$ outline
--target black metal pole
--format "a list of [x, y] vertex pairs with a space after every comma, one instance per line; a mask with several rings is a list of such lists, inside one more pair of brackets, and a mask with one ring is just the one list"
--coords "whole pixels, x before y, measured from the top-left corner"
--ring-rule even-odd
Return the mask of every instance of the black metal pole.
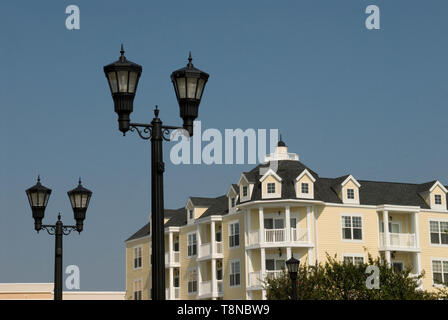
[[163, 136], [162, 122], [158, 117], [159, 110], [155, 109], [155, 117], [152, 121], [151, 152], [151, 170], [152, 186], [151, 190], [152, 194], [152, 265], [152, 300], [165, 300], [165, 252], [164, 229], [164, 208], [163, 185], [163, 178], [164, 168], [162, 144]]
[[296, 285], [297, 280], [294, 276], [294, 279], [291, 279], [292, 283], [292, 300], [297, 300], [297, 283]]
[[63, 225], [59, 215], [57, 220], [55, 228], [55, 259], [54, 282], [54, 300], [62, 300], [62, 258], [63, 250], [62, 246], [63, 232]]

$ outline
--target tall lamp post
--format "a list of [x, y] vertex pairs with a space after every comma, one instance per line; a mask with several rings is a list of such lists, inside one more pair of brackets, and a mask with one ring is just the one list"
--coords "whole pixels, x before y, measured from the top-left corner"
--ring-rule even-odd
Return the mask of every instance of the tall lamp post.
[[125, 135], [127, 131], [136, 131], [142, 139], [151, 141], [151, 175], [152, 181], [151, 185], [152, 231], [152, 300], [165, 300], [165, 270], [164, 219], [163, 176], [165, 168], [162, 151], [162, 140], [170, 141], [169, 135], [171, 130], [180, 130], [188, 136], [193, 136], [193, 121], [197, 118], [199, 106], [206, 83], [209, 78], [208, 74], [194, 67], [192, 63], [192, 58], [190, 53], [187, 66], [171, 73], [171, 79], [180, 109], [180, 116], [183, 120], [183, 127], [169, 126], [164, 125], [159, 117], [159, 110], [156, 105], [154, 112], [155, 116], [150, 124], [130, 123], [130, 115], [133, 111], [133, 102], [138, 84], [142, 71], [142, 67], [126, 59], [122, 45], [120, 50], [121, 55], [118, 60], [104, 67], [104, 71], [107, 79], [114, 103], [114, 109], [118, 116], [118, 128]]
[[292, 300], [297, 300], [297, 276], [300, 263], [300, 261], [296, 259], [293, 256], [285, 262], [291, 279], [292, 285]]
[[42, 221], [44, 217], [46, 207], [52, 190], [43, 186], [40, 182], [40, 177], [38, 177], [36, 185], [26, 190], [33, 217], [35, 222], [35, 229], [38, 233], [42, 229], [46, 230], [50, 235], [55, 235], [55, 255], [54, 278], [54, 300], [62, 300], [62, 255], [63, 251], [62, 242], [63, 235], [69, 235], [74, 229], [80, 233], [83, 229], [83, 224], [92, 193], [91, 191], [83, 187], [80, 178], [78, 187], [68, 192], [68, 194], [73, 211], [76, 224], [75, 226], [66, 226], [62, 224], [60, 212], [58, 215], [58, 220], [55, 225], [43, 225]]

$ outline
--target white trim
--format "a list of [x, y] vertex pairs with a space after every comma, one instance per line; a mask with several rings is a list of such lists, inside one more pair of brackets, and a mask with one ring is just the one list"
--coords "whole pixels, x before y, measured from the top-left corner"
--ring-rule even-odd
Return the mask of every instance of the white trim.
[[[236, 246], [230, 246], [230, 242], [228, 238], [227, 241], [227, 246], [228, 250], [236, 249], [240, 247], [241, 243], [241, 224], [239, 219], [234, 219], [236, 220], [229, 221], [227, 222], [228, 228], [228, 237], [232, 236], [231, 235], [230, 230], [230, 226], [236, 224], [240, 225], [239, 226], [239, 234], [238, 232], [239, 244]], [[222, 240], [224, 240], [223, 238]]]
[[446, 193], [444, 194], [448, 193], [448, 191], [442, 183], [439, 183], [441, 182], [437, 180], [434, 184], [429, 190], [429, 192], [432, 192], [436, 187], [437, 186], [438, 186]]
[[435, 284], [434, 282], [433, 261], [441, 261], [442, 263], [442, 278], [443, 276], [443, 263], [444, 261], [448, 261], [448, 258], [444, 257], [446, 258], [434, 257], [430, 257], [431, 265], [431, 273], [432, 285], [433, 287], [437, 287], [441, 288], [442, 287], [446, 287], [445, 285], [441, 284]]
[[[143, 268], [143, 252], [142, 245], [138, 245], [133, 247], [132, 246], [133, 256], [133, 261], [132, 259], [133, 265], [133, 270], [139, 270]], [[142, 259], [141, 260], [140, 265], [139, 267], [135, 267], [135, 261], [138, 258]], [[135, 250], [138, 249], [139, 249], [140, 257], [136, 257]]]
[[249, 180], [247, 178], [244, 173], [242, 173], [239, 180], [238, 179], [237, 185], [240, 186], [242, 178], [243, 180], [243, 177], [247, 184], [250, 184]]
[[366, 263], [366, 258], [364, 253], [342, 253], [342, 262], [344, 262], [344, 258], [346, 257], [350, 257], [353, 258], [353, 262], [354, 262], [354, 258], [363, 258], [363, 263]]
[[[240, 259], [233, 259], [228, 261], [229, 265], [229, 270], [228, 274], [229, 278], [228, 277], [229, 283], [229, 288], [236, 288], [241, 287], [242, 281], [241, 263]], [[239, 263], [239, 276], [240, 274], [239, 284], [237, 285], [231, 285], [230, 283], [231, 267], [232, 263], [234, 263], [237, 262]], [[223, 277], [224, 279], [224, 275], [223, 273]]]
[[306, 175], [312, 180], [313, 184], [316, 180], [312, 175], [307, 169], [304, 169], [300, 175], [296, 178], [296, 181], [298, 181], [305, 175]]
[[352, 180], [359, 189], [361, 186], [357, 180], [350, 174], [341, 184], [342, 188], [343, 187], [348, 183], [348, 181]]
[[[188, 232], [186, 235], [187, 244], [186, 257], [189, 259], [193, 258], [198, 256], [199, 247], [200, 247], [198, 240], [198, 231], [196, 230], [194, 231]], [[194, 255], [188, 255], [189, 239], [189, 235], [192, 235], [190, 234], [195, 234], [196, 236], [196, 254]]]
[[441, 243], [441, 239], [440, 234], [441, 234], [440, 229], [440, 222], [448, 222], [448, 219], [429, 218], [428, 221], [428, 229], [429, 245], [432, 247], [447, 248], [448, 246], [448, 244], [441, 244], [443, 243], [437, 244], [433, 244], [431, 240], [431, 228], [430, 226], [431, 222], [439, 222], [439, 239]]
[[278, 176], [276, 172], [274, 172], [271, 168], [258, 180], [261, 182], [263, 182], [268, 176], [272, 176], [275, 177], [278, 181], [279, 182], [283, 181], [281, 180], [283, 179], [279, 176]]

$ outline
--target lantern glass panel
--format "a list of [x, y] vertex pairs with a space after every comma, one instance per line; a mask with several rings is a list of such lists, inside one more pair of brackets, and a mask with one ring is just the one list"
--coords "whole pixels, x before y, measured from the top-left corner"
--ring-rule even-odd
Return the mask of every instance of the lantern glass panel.
[[119, 71], [117, 72], [118, 76], [119, 92], [128, 92], [128, 71]]
[[195, 98], [197, 85], [197, 78], [188, 78], [187, 81], [187, 98], [191, 98], [191, 99]]
[[181, 99], [186, 98], [186, 79], [184, 78], [179, 78], [175, 81], [177, 81], [177, 87], [180, 100]]
[[114, 71], [108, 73], [108, 78], [110, 86], [112, 93], [114, 93], [118, 92], [118, 84], [116, 74]]
[[203, 79], [199, 79], [198, 82], [198, 86], [196, 94], [196, 99], [201, 99], [202, 94], [204, 87], [205, 81]]
[[130, 72], [129, 77], [129, 93], [135, 93], [136, 86], [137, 80], [137, 72]]

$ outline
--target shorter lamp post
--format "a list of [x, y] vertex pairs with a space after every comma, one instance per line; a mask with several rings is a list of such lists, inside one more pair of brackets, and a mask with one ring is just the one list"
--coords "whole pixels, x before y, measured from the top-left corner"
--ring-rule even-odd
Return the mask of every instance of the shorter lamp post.
[[292, 284], [292, 300], [297, 300], [297, 291], [296, 293], [297, 287], [297, 283], [296, 285], [297, 280], [297, 276], [300, 263], [300, 261], [296, 259], [293, 256], [285, 262], [289, 273]]
[[26, 192], [32, 210], [32, 214], [35, 222], [35, 229], [38, 233], [42, 229], [46, 230], [51, 235], [55, 235], [55, 257], [54, 280], [54, 300], [62, 300], [62, 236], [70, 234], [73, 229], [80, 233], [83, 229], [83, 223], [92, 193], [91, 191], [83, 187], [80, 178], [78, 187], [72, 190], [67, 193], [70, 200], [76, 222], [76, 226], [64, 226], [61, 220], [61, 214], [58, 215], [58, 220], [55, 225], [43, 225], [42, 222], [47, 204], [52, 190], [43, 186], [40, 182], [40, 177], [38, 177], [36, 185], [26, 190]]

